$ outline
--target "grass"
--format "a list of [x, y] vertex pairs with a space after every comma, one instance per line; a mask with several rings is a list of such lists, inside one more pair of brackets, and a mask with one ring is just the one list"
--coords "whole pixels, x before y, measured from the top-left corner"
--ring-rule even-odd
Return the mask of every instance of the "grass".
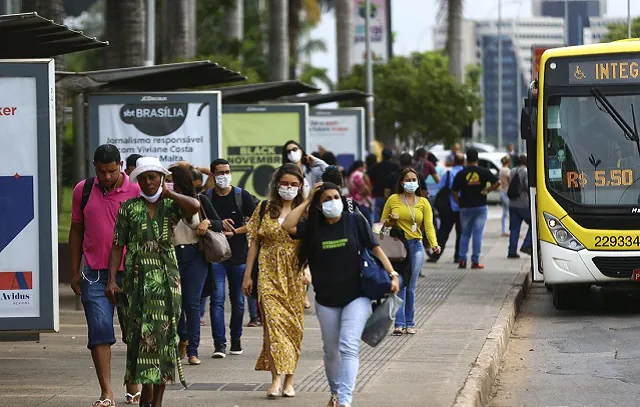
[[71, 213], [72, 199], [73, 187], [64, 187], [63, 192], [63, 196], [62, 207], [59, 211], [58, 222], [58, 243], [68, 243], [68, 238], [70, 229], [71, 221]]

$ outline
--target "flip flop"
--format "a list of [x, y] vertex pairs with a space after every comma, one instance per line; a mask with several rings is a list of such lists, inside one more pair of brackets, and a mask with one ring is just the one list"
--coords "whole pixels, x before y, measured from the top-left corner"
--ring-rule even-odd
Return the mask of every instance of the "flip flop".
[[110, 399], [107, 398], [103, 400], [97, 399], [92, 405], [92, 407], [115, 407], [115, 403]]
[[126, 393], [125, 394], [126, 403], [129, 404], [134, 404], [139, 403], [141, 396], [141, 392], [138, 392], [134, 394]]

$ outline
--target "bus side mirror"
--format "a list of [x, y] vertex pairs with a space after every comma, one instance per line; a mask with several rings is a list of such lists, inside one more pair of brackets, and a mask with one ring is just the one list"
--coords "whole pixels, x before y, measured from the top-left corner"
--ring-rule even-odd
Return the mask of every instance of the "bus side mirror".
[[537, 108], [535, 107], [526, 106], [522, 109], [521, 116], [521, 138], [524, 140], [532, 140], [536, 138], [537, 120]]

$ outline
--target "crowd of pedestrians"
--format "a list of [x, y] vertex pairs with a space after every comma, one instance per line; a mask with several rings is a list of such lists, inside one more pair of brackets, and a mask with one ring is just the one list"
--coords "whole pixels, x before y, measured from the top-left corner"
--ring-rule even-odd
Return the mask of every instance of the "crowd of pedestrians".
[[[396, 162], [392, 149], [384, 148], [380, 163], [373, 154], [342, 169], [330, 152], [308, 155], [299, 143], [289, 140], [283, 147], [282, 165], [275, 171], [264, 202], [233, 183], [233, 167], [223, 158], [216, 159], [207, 168], [180, 161], [165, 169], [157, 158], [132, 155], [123, 163], [117, 147], [103, 144], [95, 152], [93, 162], [96, 176], [79, 182], [74, 189], [70, 243], [73, 291], [82, 298], [88, 329], [88, 344], [102, 392], [93, 407], [115, 406], [111, 375], [111, 347], [116, 341], [112, 319], [116, 310], [127, 348], [125, 382], [127, 404], [161, 407], [165, 386], [178, 381], [186, 386], [181, 360], [196, 367], [201, 364], [199, 349], [206, 305], [209, 297], [209, 320], [214, 347], [212, 358], [243, 355], [242, 338], [245, 307], [249, 309], [249, 327], [262, 326], [264, 342], [255, 369], [272, 373], [266, 397], [296, 397], [294, 378], [301, 354], [305, 308], [310, 308], [309, 287], [314, 289], [314, 305], [322, 333], [325, 372], [331, 391], [328, 407], [351, 406], [358, 371], [360, 339], [372, 309], [372, 298], [365, 297], [361, 284], [361, 252], [368, 249], [391, 278], [390, 294], [397, 294], [403, 301], [390, 335], [416, 335], [416, 287], [425, 261], [438, 262], [453, 229], [457, 232], [453, 260], [466, 269], [469, 247], [472, 241], [471, 269], [484, 268], [480, 260], [483, 228], [487, 217], [487, 194], [502, 185], [503, 204], [510, 219], [508, 258], [516, 258], [521, 222], [530, 224], [526, 156], [520, 156], [514, 169], [507, 162], [499, 177], [478, 165], [478, 151], [469, 148], [464, 155], [456, 144], [446, 161], [447, 171], [438, 171], [436, 157], [421, 147], [413, 154], [402, 153]], [[208, 262], [201, 243], [212, 232], [227, 242], [231, 254], [221, 262]], [[389, 260], [373, 235], [388, 232], [405, 248], [406, 257]], [[231, 311], [227, 335], [224, 308], [228, 289]], [[530, 231], [519, 251], [531, 254]]]

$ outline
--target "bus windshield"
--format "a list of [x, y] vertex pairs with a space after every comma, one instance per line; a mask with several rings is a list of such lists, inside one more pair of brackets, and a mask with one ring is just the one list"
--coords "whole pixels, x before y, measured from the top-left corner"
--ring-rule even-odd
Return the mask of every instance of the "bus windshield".
[[[549, 186], [551, 190], [576, 203], [587, 205], [640, 205], [640, 157], [636, 141], [630, 139], [607, 111], [600, 101], [594, 96], [551, 96], [547, 102], [545, 126], [546, 167]], [[640, 95], [608, 95], [606, 98], [623, 119], [633, 127], [634, 120], [633, 109], [640, 112]]]

